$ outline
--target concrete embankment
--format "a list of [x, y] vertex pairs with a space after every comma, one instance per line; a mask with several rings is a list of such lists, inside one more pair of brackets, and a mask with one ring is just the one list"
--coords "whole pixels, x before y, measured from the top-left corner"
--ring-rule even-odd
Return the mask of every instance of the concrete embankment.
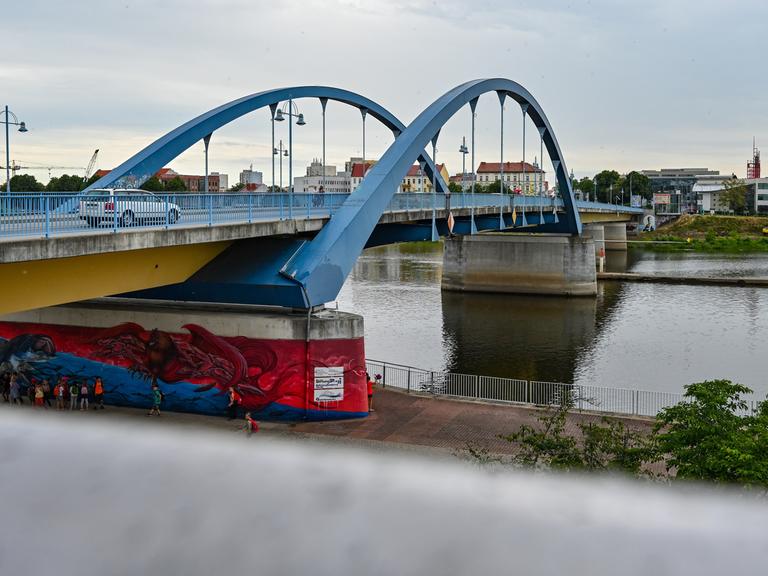
[[768, 287], [768, 278], [754, 277], [710, 277], [676, 276], [650, 274], [632, 273], [602, 272], [597, 274], [597, 279], [607, 281], [673, 284], [696, 285], [737, 286]]

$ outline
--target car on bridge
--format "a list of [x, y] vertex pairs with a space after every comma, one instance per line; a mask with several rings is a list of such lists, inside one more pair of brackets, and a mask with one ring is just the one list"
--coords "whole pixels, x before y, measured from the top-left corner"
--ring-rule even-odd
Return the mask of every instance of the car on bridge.
[[181, 210], [178, 205], [144, 190], [134, 189], [95, 189], [89, 191], [80, 199], [78, 212], [80, 219], [84, 221], [90, 226], [95, 227], [104, 222], [112, 223], [116, 220], [119, 227], [129, 227], [144, 222], [155, 222], [173, 224], [177, 222], [181, 216]]

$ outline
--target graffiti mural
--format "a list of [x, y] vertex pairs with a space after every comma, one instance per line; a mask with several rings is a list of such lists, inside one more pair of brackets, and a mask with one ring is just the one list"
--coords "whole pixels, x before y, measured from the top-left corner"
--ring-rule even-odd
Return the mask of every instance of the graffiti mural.
[[69, 380], [86, 380], [91, 384], [97, 375], [104, 380], [105, 400], [108, 404], [143, 407], [151, 406], [151, 381], [157, 380], [164, 394], [163, 407], [168, 410], [218, 415], [226, 413], [229, 389], [235, 388], [242, 398], [242, 408], [267, 419], [331, 419], [367, 415], [364, 350], [363, 339], [318, 340], [307, 343], [302, 340], [267, 340], [219, 336], [196, 324], [187, 324], [180, 327], [184, 332], [174, 333], [145, 328], [135, 323], [124, 323], [108, 328], [102, 328], [7, 322], [0, 322], [0, 374], [16, 371], [24, 385], [45, 378], [53, 382], [60, 377]]

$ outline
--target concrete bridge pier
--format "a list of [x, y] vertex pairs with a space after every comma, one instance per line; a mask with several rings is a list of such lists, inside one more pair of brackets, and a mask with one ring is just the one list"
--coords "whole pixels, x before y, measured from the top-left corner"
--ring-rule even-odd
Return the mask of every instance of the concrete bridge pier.
[[591, 223], [583, 225], [583, 236], [593, 239], [595, 250], [595, 255], [596, 263], [598, 262], [602, 252], [603, 256], [605, 256], [605, 251], [606, 247], [605, 242], [605, 229], [603, 224]]
[[616, 223], [603, 223], [605, 247], [607, 251], [627, 251], [627, 228], [626, 223], [622, 222]]
[[544, 234], [528, 235], [501, 233], [488, 233], [471, 236], [459, 236], [446, 239], [443, 258], [442, 289], [450, 291], [579, 296], [595, 296], [597, 292], [594, 239], [555, 234]]
[[367, 416], [363, 317], [333, 310], [293, 312], [251, 306], [107, 298], [15, 313], [0, 317], [0, 337], [10, 341], [23, 359], [27, 378], [70, 379], [93, 387], [96, 376], [103, 378], [106, 404], [149, 408], [153, 401], [152, 381], [156, 381], [164, 394], [161, 410], [219, 415], [228, 414], [229, 392], [234, 388], [241, 397], [239, 419], [248, 410], [258, 419], [317, 420]]

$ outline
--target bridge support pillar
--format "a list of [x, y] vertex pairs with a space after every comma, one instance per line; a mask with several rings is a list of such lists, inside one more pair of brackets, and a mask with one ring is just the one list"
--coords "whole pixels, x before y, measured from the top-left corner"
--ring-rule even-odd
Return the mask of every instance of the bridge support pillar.
[[[47, 378], [54, 383], [59, 376], [86, 382], [92, 387], [96, 376], [103, 378], [106, 404], [148, 408], [152, 403], [151, 382], [156, 379], [164, 396], [162, 410], [219, 415], [228, 413], [229, 391], [234, 388], [242, 399], [238, 417], [249, 411], [258, 419], [333, 419], [366, 416], [368, 411], [362, 316], [331, 310], [280, 312], [250, 306], [107, 298], [16, 313], [0, 317], [0, 337], [11, 341], [29, 371], [24, 377]], [[29, 352], [34, 352], [34, 362], [29, 362]]]
[[603, 224], [591, 224], [583, 224], [583, 236], [593, 239], [595, 250], [595, 254], [596, 262], [599, 261], [602, 249], [603, 255], [606, 248], [605, 239], [605, 230]]
[[627, 251], [627, 230], [626, 223], [622, 222], [618, 223], [603, 223], [605, 246], [606, 250], [611, 251]]
[[595, 296], [597, 291], [594, 241], [590, 238], [551, 234], [525, 235], [498, 233], [489, 233], [472, 236], [462, 236], [446, 239], [443, 262], [442, 289], [452, 291], [581, 296]]

